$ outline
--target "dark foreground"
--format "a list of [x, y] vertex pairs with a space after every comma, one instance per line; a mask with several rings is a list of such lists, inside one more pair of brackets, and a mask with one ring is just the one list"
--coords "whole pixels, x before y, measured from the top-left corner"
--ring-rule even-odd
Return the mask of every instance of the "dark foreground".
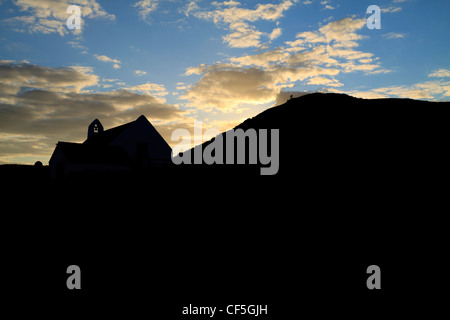
[[[189, 316], [181, 314], [184, 306], [212, 306], [225, 310], [228, 304], [268, 305], [268, 314], [255, 317], [264, 319], [323, 318], [333, 316], [360, 319], [403, 316], [411, 313], [432, 318], [445, 303], [444, 296], [437, 294], [448, 269], [447, 254], [448, 233], [443, 222], [448, 214], [448, 125], [449, 105], [408, 100], [360, 100], [340, 95], [308, 95], [269, 110], [242, 124], [242, 128], [276, 128], [280, 130], [280, 168], [275, 176], [259, 176], [259, 166], [228, 166], [188, 165], [133, 173], [125, 177], [97, 175], [52, 182], [46, 173], [48, 168], [11, 169], [1, 165], [2, 187], [2, 305], [20, 318], [39, 315], [59, 319], [89, 317], [108, 318], [207, 319], [209, 315]], [[66, 268], [77, 264], [81, 270], [81, 290], [68, 290]], [[368, 290], [366, 268], [377, 264], [381, 270], [381, 290]], [[217, 312], [213, 318], [231, 319], [250, 319], [256, 316], [240, 316]]]

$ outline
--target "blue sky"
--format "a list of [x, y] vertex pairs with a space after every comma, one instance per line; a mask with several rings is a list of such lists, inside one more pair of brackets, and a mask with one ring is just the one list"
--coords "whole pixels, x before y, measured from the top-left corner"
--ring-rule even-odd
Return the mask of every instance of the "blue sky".
[[[450, 101], [450, 28], [449, 22], [450, 0], [391, 0], [387, 1], [343, 0], [195, 1], [166, 0], [120, 1], [88, 0], [24, 0], [0, 1], [0, 163], [33, 163], [38, 160], [46, 164], [57, 141], [84, 141], [88, 124], [98, 117], [106, 129], [135, 119], [144, 113], [171, 145], [171, 132], [177, 128], [193, 129], [194, 121], [203, 121], [203, 129], [214, 128], [223, 131], [283, 100], [293, 92], [341, 92], [364, 98], [398, 97], [429, 100]], [[381, 7], [381, 29], [367, 29], [366, 20], [371, 15], [365, 12], [371, 4]], [[68, 29], [66, 22], [70, 15], [66, 12], [68, 5], [79, 5], [81, 12], [81, 29]]]

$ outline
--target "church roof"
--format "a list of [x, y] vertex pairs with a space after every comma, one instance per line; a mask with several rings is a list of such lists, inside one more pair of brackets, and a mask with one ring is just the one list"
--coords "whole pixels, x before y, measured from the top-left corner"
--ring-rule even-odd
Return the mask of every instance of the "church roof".
[[127, 129], [134, 121], [129, 123], [112, 128], [96, 134], [92, 136], [85, 141], [84, 140], [83, 144], [100, 146], [101, 145], [106, 146], [108, 145]]

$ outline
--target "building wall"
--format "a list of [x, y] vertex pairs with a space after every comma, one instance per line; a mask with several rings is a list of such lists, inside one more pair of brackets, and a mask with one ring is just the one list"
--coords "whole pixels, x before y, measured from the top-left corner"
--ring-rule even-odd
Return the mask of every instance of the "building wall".
[[65, 168], [61, 168], [62, 164], [65, 164], [66, 160], [64, 154], [61, 149], [57, 146], [54, 151], [49, 161], [50, 175], [51, 178], [54, 179], [60, 178], [61, 173], [63, 175], [61, 178], [66, 176], [65, 172]]
[[65, 169], [66, 176], [64, 177], [70, 177], [71, 175], [75, 175], [81, 173], [85, 173], [90, 171], [93, 172], [103, 172], [124, 171], [128, 171], [131, 169], [128, 167], [114, 165], [96, 164], [71, 163], [66, 163], [66, 171]]

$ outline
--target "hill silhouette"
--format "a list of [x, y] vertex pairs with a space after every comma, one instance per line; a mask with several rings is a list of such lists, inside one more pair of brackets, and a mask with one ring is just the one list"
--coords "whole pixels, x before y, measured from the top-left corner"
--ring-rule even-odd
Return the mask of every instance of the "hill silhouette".
[[[304, 177], [310, 170], [321, 176], [327, 175], [336, 176], [347, 170], [346, 175], [351, 176], [357, 171], [363, 170], [365, 175], [370, 175], [374, 178], [381, 178], [379, 174], [388, 174], [395, 170], [396, 175], [404, 173], [407, 178], [410, 167], [418, 164], [425, 165], [424, 158], [428, 159], [435, 156], [439, 162], [444, 152], [440, 144], [445, 136], [449, 102], [432, 102], [407, 99], [361, 99], [342, 94], [330, 94], [316, 93], [289, 100], [284, 104], [267, 110], [254, 117], [243, 122], [233, 129], [280, 129], [280, 176], [300, 174]], [[203, 149], [215, 139], [202, 144]], [[226, 142], [225, 133], [221, 135]], [[192, 150], [186, 152], [193, 154]]]

